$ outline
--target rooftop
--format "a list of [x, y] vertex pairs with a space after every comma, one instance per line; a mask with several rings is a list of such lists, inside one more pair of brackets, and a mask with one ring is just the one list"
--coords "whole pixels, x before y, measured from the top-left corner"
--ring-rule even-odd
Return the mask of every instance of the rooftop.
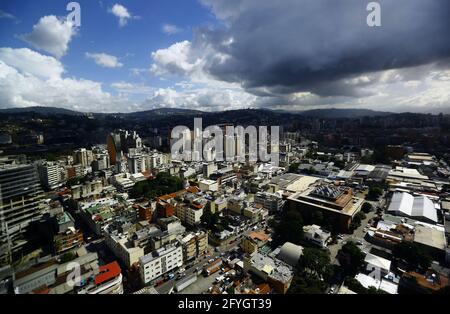
[[380, 269], [384, 270], [389, 271], [391, 266], [391, 261], [373, 254], [369, 253], [368, 252], [365, 258], [365, 262], [372, 266], [374, 266]]
[[438, 222], [437, 212], [433, 203], [428, 197], [422, 195], [418, 196], [414, 196], [408, 193], [404, 192], [397, 192], [394, 193], [389, 206], [388, 211], [391, 212], [397, 212], [405, 215], [411, 217], [423, 217], [427, 219], [436, 223]]
[[167, 254], [177, 249], [179, 246], [175, 245], [168, 245], [161, 248], [148, 254], [141, 257], [140, 256], [140, 261], [141, 265], [144, 265], [150, 262], [155, 259]]
[[281, 248], [277, 258], [279, 258], [288, 264], [292, 266], [296, 266], [303, 252], [303, 247], [294, 244], [289, 242], [286, 242]]
[[112, 279], [118, 276], [121, 272], [121, 270], [119, 264], [115, 261], [113, 262], [99, 267], [99, 273], [95, 278], [95, 285], [99, 285]]
[[286, 190], [290, 190], [294, 192], [303, 191], [309, 187], [310, 185], [321, 179], [315, 177], [302, 175], [290, 173], [285, 173], [285, 174], [278, 176], [272, 178], [270, 183], [278, 185], [280, 189]]
[[343, 188], [331, 185], [320, 185], [313, 189], [310, 193], [310, 195], [318, 196], [323, 198], [335, 200], [339, 197], [344, 193], [344, 189]]
[[273, 278], [282, 282], [287, 282], [292, 279], [293, 273], [292, 268], [287, 264], [281, 261], [259, 253], [252, 256], [251, 261], [253, 266], [260, 271], [264, 272]]
[[399, 178], [406, 179], [410, 179], [429, 180], [428, 176], [425, 176], [421, 174], [418, 170], [411, 168], [400, 167], [396, 167], [396, 168], [392, 170], [389, 172], [389, 176]]
[[[296, 193], [292, 195], [288, 198], [289, 200], [312, 206], [326, 210], [346, 215], [352, 216], [359, 211], [365, 199], [353, 197], [353, 191], [351, 188], [337, 189], [332, 188], [324, 190], [318, 190], [314, 188], [310, 188], [305, 191]], [[337, 196], [337, 198], [333, 198]]]
[[248, 236], [253, 239], [256, 240], [258, 240], [264, 242], [268, 241], [270, 238], [271, 237], [267, 234], [261, 231], [252, 231]]
[[415, 225], [415, 231], [414, 242], [445, 251], [447, 244], [445, 234], [445, 228], [436, 226], [432, 226], [419, 223]]

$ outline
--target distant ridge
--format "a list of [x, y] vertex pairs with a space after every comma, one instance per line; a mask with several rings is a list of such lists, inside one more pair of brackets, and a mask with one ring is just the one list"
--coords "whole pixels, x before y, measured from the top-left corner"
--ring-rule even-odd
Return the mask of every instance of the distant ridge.
[[35, 113], [45, 115], [75, 115], [80, 116], [88, 114], [94, 116], [118, 116], [131, 118], [135, 119], [140, 118], [153, 118], [175, 116], [191, 116], [196, 115], [201, 116], [210, 115], [208, 116], [221, 115], [227, 116], [232, 115], [236, 116], [248, 114], [266, 115], [283, 115], [287, 114], [307, 117], [327, 119], [328, 118], [353, 118], [385, 116], [399, 114], [397, 113], [378, 111], [367, 109], [353, 109], [337, 108], [317, 109], [301, 111], [293, 111], [278, 109], [273, 110], [265, 108], [257, 109], [240, 109], [226, 110], [218, 112], [209, 112], [191, 109], [177, 108], [159, 108], [141, 111], [126, 113], [92, 113], [80, 112], [63, 108], [35, 106], [35, 107], [0, 109], [0, 114], [8, 114]]
[[385, 116], [395, 114], [391, 112], [386, 112], [378, 111], [367, 109], [345, 109], [331, 108], [329, 109], [317, 109], [298, 112], [301, 116], [320, 118], [355, 118], [366, 117]]
[[156, 109], [147, 110], [143, 111], [139, 111], [130, 113], [123, 113], [123, 115], [131, 116], [136, 115], [159, 115], [163, 116], [172, 115], [179, 115], [190, 114], [188, 115], [197, 114], [203, 114], [204, 112], [197, 110], [190, 109], [172, 108], [158, 108]]
[[12, 108], [0, 109], [0, 113], [36, 113], [46, 115], [62, 114], [67, 115], [84, 115], [85, 113], [80, 112], [62, 108], [54, 107], [53, 107], [31, 106], [33, 107], [16, 108]]

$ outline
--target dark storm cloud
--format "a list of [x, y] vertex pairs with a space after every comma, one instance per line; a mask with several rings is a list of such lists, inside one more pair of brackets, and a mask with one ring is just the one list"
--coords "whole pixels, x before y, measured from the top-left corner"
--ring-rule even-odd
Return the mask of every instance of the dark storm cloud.
[[[450, 0], [379, 0], [382, 10], [381, 17], [382, 27], [368, 27], [366, 21], [368, 13], [366, 9], [369, 0], [282, 0], [278, 1], [246, 0], [239, 1], [221, 0], [202, 0], [205, 5], [210, 6], [215, 15], [223, 21], [224, 26], [219, 29], [198, 29], [193, 44], [197, 51], [210, 47], [214, 52], [207, 59], [205, 69], [208, 73], [221, 80], [240, 83], [249, 91], [256, 94], [272, 93], [285, 94], [302, 91], [308, 91], [323, 96], [333, 95], [359, 97], [364, 95], [357, 89], [362, 83], [344, 82], [345, 80], [369, 72], [409, 67], [440, 61], [450, 56]], [[228, 58], [217, 58], [224, 55]]]

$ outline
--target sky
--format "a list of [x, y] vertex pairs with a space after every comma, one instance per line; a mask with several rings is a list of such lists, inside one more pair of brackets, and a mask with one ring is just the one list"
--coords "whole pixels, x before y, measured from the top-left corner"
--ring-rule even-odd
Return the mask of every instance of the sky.
[[86, 112], [132, 112], [164, 107], [216, 111], [245, 108], [262, 108], [284, 110], [302, 110], [322, 108], [359, 108], [397, 112], [450, 112], [450, 2], [446, 0], [379, 0], [381, 27], [368, 27], [367, 22], [369, 0], [285, 0], [271, 1], [249, 0], [125, 0], [118, 1], [96, 0], [77, 1], [80, 8], [80, 20], [68, 19], [67, 0], [0, 0], [0, 108], [39, 106], [57, 107]]

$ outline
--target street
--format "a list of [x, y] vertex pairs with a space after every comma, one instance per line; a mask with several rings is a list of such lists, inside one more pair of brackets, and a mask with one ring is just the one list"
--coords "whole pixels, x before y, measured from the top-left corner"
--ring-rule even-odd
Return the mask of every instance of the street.
[[[238, 236], [233, 237], [224, 244], [216, 248], [217, 247], [210, 246], [209, 251], [212, 256], [201, 258], [193, 264], [190, 268], [185, 271], [186, 277], [194, 273], [195, 269], [198, 268], [198, 272], [201, 272], [204, 266], [208, 264], [208, 260], [213, 258], [215, 259], [221, 257], [221, 254], [229, 252], [238, 247], [240, 243], [241, 237], [247, 235], [252, 231], [252, 227], [250, 227], [244, 232]], [[182, 291], [180, 292], [183, 294], [198, 293], [202, 293], [206, 291], [211, 286], [215, 279], [219, 274], [217, 271], [216, 273], [208, 277], [204, 277], [201, 273], [198, 277], [197, 281]], [[161, 294], [166, 294], [171, 292], [175, 285], [177, 281], [175, 278], [172, 279], [155, 288]]]

